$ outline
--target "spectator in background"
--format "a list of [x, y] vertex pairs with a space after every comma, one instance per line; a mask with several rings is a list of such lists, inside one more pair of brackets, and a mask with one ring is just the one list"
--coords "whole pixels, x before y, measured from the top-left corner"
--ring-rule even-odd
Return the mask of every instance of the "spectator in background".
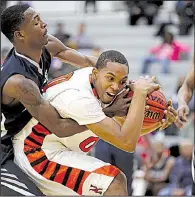
[[153, 144], [155, 150], [157, 154], [157, 160], [154, 162], [150, 162], [146, 163], [145, 180], [147, 180], [149, 184], [148, 183], [148, 188], [146, 194], [148, 195], [152, 195], [156, 196], [157, 195], [159, 190], [166, 186], [169, 181], [169, 174], [175, 162], [175, 161], [174, 157], [168, 155], [165, 150], [166, 150], [164, 146], [164, 142], [160, 141], [154, 141]]
[[170, 21], [160, 23], [157, 30], [154, 35], [154, 36], [158, 37], [159, 35], [159, 37], [163, 37], [165, 32], [174, 27], [176, 28], [177, 25], [175, 24], [171, 21], [171, 16], [169, 20]]
[[193, 144], [191, 141], [185, 140], [183, 141], [182, 141], [179, 147], [180, 155], [180, 156], [176, 158], [176, 161], [173, 167], [169, 176], [169, 180], [170, 182], [167, 187], [164, 188], [159, 191], [158, 195], [161, 196], [172, 196], [170, 195], [177, 196], [183, 196], [183, 195], [187, 196], [191, 195], [192, 181], [191, 163], [192, 159]]
[[145, 18], [147, 20], [148, 24], [149, 25], [153, 25], [154, 21], [154, 18], [157, 14], [160, 6], [162, 6], [163, 2], [164, 1], [125, 1], [126, 5], [128, 6], [129, 18], [129, 24], [132, 25], [136, 25], [139, 19], [141, 18]]
[[93, 6], [93, 12], [96, 13], [97, 11], [97, 9], [96, 0], [86, 0], [85, 3], [84, 8], [84, 12], [87, 13], [88, 11], [88, 6], [91, 5]]
[[[112, 145], [104, 141], [100, 140], [96, 144], [94, 156], [97, 158], [116, 166], [117, 167], [126, 175], [127, 179], [128, 191], [128, 195], [131, 196], [133, 192], [132, 188], [133, 170], [135, 166], [134, 165], [134, 157], [137, 161], [137, 168], [139, 169], [141, 165], [139, 160], [141, 159], [140, 156], [143, 152], [143, 150], [138, 150], [137, 149], [135, 153], [130, 153], [120, 150]], [[143, 147], [146, 151], [147, 156], [152, 162], [156, 161], [157, 156], [156, 154], [155, 147], [152, 146], [151, 140], [151, 136], [152, 135], [148, 134], [147, 135], [141, 136], [138, 141], [139, 145]]]
[[177, 1], [176, 6], [176, 12], [178, 15], [180, 20], [179, 27], [179, 35], [189, 35], [190, 31], [191, 30], [194, 23], [194, 9], [193, 2], [192, 0], [190, 1], [184, 0], [186, 1], [182, 0], [178, 0], [180, 1]]
[[70, 38], [70, 34], [65, 32], [64, 29], [64, 24], [62, 23], [57, 23], [56, 26], [56, 30], [54, 36], [60, 40], [63, 44], [67, 45], [68, 39]]
[[148, 161], [155, 161], [157, 157], [157, 155], [152, 145], [151, 138], [152, 138], [152, 134], [151, 133], [143, 136], [140, 136], [137, 143], [136, 149], [134, 153], [134, 156], [136, 160], [137, 164], [137, 168], [140, 169], [141, 169], [144, 163]]
[[86, 33], [86, 25], [84, 23], [80, 23], [78, 26], [78, 31], [76, 35], [72, 37], [68, 43], [68, 44], [71, 48], [78, 49], [92, 49], [94, 47], [93, 44], [89, 38]]
[[190, 47], [184, 45], [174, 40], [174, 35], [170, 32], [166, 31], [164, 34], [163, 38], [163, 42], [159, 45], [154, 47], [150, 50], [150, 55], [147, 57], [145, 57], [142, 63], [141, 69], [141, 73], [144, 74], [148, 72], [148, 69], [151, 64], [157, 62], [161, 64], [162, 66], [162, 72], [166, 74], [167, 73], [169, 73], [169, 67], [170, 61], [177, 61], [180, 59], [180, 55], [183, 53], [189, 53], [190, 49]]

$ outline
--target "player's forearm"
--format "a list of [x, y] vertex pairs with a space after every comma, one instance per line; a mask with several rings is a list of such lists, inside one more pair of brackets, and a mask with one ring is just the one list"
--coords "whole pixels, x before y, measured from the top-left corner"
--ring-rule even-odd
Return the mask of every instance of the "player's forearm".
[[[153, 126], [149, 128], [142, 128], [141, 133], [141, 134], [139, 135], [144, 136], [148, 138], [148, 135], [147, 134], [152, 132], [159, 128], [160, 128], [161, 124], [162, 123], [157, 122], [159, 123], [157, 123]], [[113, 119], [117, 121], [119, 123], [121, 124], [119, 125], [123, 125], [126, 117], [121, 117], [115, 116]]]
[[85, 57], [87, 60], [87, 66], [90, 66], [95, 67], [95, 66], [97, 62], [97, 60], [98, 58], [94, 56], [85, 56]]
[[97, 61], [97, 58], [92, 56], [86, 56], [82, 54], [75, 50], [68, 48], [69, 49], [64, 50], [66, 49], [63, 50], [59, 53], [54, 56], [56, 57], [62, 61], [66, 63], [68, 63], [74, 66], [79, 67], [94, 67]]
[[187, 82], [184, 82], [184, 83], [180, 89], [178, 93], [178, 104], [180, 105], [184, 104], [188, 104], [190, 101], [192, 97], [193, 93], [192, 89], [188, 86]]
[[75, 121], [71, 119], [60, 119], [58, 120], [59, 124], [53, 129], [56, 129], [57, 134], [56, 135], [61, 138], [66, 137], [68, 137], [87, 130], [86, 126], [80, 125]]
[[30, 112], [32, 116], [36, 119], [42, 124], [50, 131], [59, 137], [66, 137], [71, 136], [77, 133], [82, 132], [86, 130], [86, 128], [85, 126], [81, 126], [75, 121], [71, 119], [62, 119], [59, 115], [58, 113], [52, 105], [47, 101], [42, 98], [41, 99], [38, 103], [37, 103], [33, 105], [26, 105], [24, 102], [24, 105], [29, 112]]
[[178, 101], [179, 105], [183, 105], [184, 103], [184, 105], [189, 103], [192, 97], [195, 86], [194, 75], [194, 70], [195, 66], [193, 65], [191, 70], [188, 74], [183, 84], [178, 93]]
[[137, 143], [137, 141], [140, 136], [142, 128], [142, 126], [144, 118], [144, 114], [146, 102], [146, 98], [147, 94], [138, 91], [134, 91], [134, 95], [131, 102], [131, 105], [128, 112], [127, 116], [121, 129], [121, 132], [126, 145], [131, 149], [131, 152], [134, 151]]

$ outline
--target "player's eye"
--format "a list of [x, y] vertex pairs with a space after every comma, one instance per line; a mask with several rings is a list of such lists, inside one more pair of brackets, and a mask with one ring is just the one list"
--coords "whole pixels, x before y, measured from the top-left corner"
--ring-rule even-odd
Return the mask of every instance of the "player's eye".
[[127, 84], [125, 83], [128, 81], [125, 80], [123, 81], [121, 81], [121, 85]]
[[108, 82], [109, 81], [113, 81], [115, 79], [112, 77], [107, 77]]

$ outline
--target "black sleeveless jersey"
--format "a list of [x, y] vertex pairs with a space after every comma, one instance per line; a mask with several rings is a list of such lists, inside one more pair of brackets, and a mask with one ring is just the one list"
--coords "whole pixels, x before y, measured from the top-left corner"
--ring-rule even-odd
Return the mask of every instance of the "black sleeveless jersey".
[[[35, 62], [27, 57], [17, 53], [14, 48], [11, 49], [6, 58], [2, 66], [1, 67], [1, 77], [0, 81], [1, 89], [1, 99], [2, 97], [2, 91], [5, 84], [8, 79], [12, 76], [16, 74], [20, 74], [29, 79], [30, 79], [36, 83], [39, 88], [41, 93], [44, 85], [47, 81], [47, 75], [50, 65], [51, 61], [51, 57], [49, 53], [45, 47], [44, 47], [42, 51], [41, 59], [40, 64], [41, 69], [39, 70], [36, 66], [40, 66]], [[4, 132], [3, 137], [1, 132], [1, 142], [2, 146], [8, 146], [12, 145], [11, 138], [22, 129], [23, 129], [32, 117], [22, 104], [19, 104], [15, 106], [12, 106], [1, 104], [1, 120], [2, 118], [2, 113], [5, 118], [4, 126], [6, 131]], [[40, 74], [40, 70], [43, 72], [41, 73]]]

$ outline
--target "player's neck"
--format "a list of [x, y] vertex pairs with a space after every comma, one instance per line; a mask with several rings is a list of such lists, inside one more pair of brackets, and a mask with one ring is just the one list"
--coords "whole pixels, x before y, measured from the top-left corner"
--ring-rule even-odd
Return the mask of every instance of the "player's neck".
[[95, 96], [96, 94], [97, 98], [99, 98], [96, 85], [95, 80], [91, 74], [90, 78], [90, 82], [93, 87], [92, 88]]
[[15, 47], [16, 52], [25, 56], [38, 63], [39, 64], [42, 52], [42, 49], [33, 49], [32, 47], [28, 49], [28, 47], [25, 47], [25, 51], [23, 47]]

